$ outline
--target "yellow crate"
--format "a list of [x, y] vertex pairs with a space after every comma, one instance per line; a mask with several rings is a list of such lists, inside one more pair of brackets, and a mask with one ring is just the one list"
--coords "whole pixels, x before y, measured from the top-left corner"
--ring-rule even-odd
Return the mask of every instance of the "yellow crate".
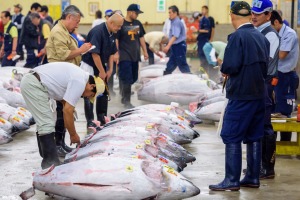
[[297, 134], [297, 141], [295, 142], [281, 141], [277, 141], [276, 144], [276, 154], [281, 155], [300, 155], [300, 122], [296, 122], [295, 119], [291, 118], [292, 119], [287, 119], [287, 121], [285, 122], [272, 122], [273, 127], [274, 131], [292, 132], [296, 132]]

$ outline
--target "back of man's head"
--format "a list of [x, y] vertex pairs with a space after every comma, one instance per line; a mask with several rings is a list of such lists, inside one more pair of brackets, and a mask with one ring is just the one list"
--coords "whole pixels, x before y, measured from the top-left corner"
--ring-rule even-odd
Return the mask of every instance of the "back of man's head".
[[65, 18], [69, 15], [73, 15], [78, 16], [79, 14], [82, 18], [83, 16], [83, 15], [81, 11], [74, 5], [68, 5], [70, 6], [66, 7], [62, 14], [61, 19], [67, 19]]
[[11, 15], [9, 11], [2, 11], [2, 13], [3, 13], [5, 18], [9, 17], [11, 19], [12, 16]]
[[42, 7], [41, 4], [40, 4], [36, 2], [32, 4], [30, 9], [33, 10], [34, 9], [35, 10], [39, 10], [37, 9]]
[[44, 4], [41, 8], [41, 12], [45, 12], [48, 13], [48, 7], [45, 5]]
[[279, 13], [278, 11], [274, 10], [271, 12], [271, 16], [270, 20], [272, 25], [276, 24], [275, 23], [275, 19], [276, 20], [280, 23], [278, 24], [283, 24], [283, 22], [282, 18]]
[[30, 12], [29, 17], [31, 20], [36, 18], [39, 19], [40, 19], [40, 15], [37, 13], [31, 13]]
[[243, 1], [232, 1], [231, 9], [230, 11], [232, 14], [244, 17], [252, 15], [251, 14], [251, 8], [249, 4], [247, 2]]

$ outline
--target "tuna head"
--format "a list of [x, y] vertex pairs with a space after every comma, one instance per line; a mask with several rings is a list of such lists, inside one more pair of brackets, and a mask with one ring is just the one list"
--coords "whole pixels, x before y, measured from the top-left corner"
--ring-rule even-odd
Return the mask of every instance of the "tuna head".
[[158, 199], [163, 200], [177, 200], [187, 198], [198, 195], [200, 193], [200, 189], [187, 179], [179, 173], [177, 172], [172, 168], [166, 165], [163, 165], [162, 170], [163, 176], [163, 180], [162, 185], [164, 185], [164, 187], [162, 191], [158, 194]]

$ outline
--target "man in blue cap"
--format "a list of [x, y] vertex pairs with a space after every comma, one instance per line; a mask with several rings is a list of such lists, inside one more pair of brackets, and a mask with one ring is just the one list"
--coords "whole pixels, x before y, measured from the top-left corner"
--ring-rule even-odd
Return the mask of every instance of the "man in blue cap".
[[271, 115], [273, 107], [273, 96], [274, 88], [277, 83], [277, 74], [279, 55], [279, 37], [277, 32], [271, 25], [270, 19], [273, 8], [273, 3], [269, 0], [254, 0], [252, 10], [252, 22], [255, 27], [267, 38], [270, 44], [270, 51], [267, 77], [265, 80], [265, 86], [267, 92], [265, 98], [265, 106], [264, 131], [264, 136], [262, 139], [262, 165], [260, 177], [261, 179], [270, 178], [274, 178], [275, 174], [274, 169], [275, 163], [276, 141], [276, 135], [274, 132], [271, 122]]
[[[231, 8], [230, 15], [232, 24], [236, 31], [229, 35], [227, 47], [225, 51], [224, 60], [221, 68], [221, 72], [228, 77], [226, 85], [226, 96], [229, 100], [225, 111], [221, 135], [225, 148], [225, 178], [221, 183], [209, 186], [210, 189], [216, 191], [226, 191], [224, 190], [238, 191], [241, 186], [249, 186], [257, 188], [260, 186], [259, 179], [261, 156], [261, 139], [263, 135], [263, 124], [265, 106], [264, 102], [265, 92], [264, 80], [267, 74], [267, 70], [269, 55], [269, 42], [264, 36], [255, 29], [253, 25], [249, 22], [251, 18], [251, 9], [249, 3], [242, 1], [234, 1]], [[247, 143], [247, 163], [248, 167], [246, 176], [240, 181], [242, 158], [241, 142]]]

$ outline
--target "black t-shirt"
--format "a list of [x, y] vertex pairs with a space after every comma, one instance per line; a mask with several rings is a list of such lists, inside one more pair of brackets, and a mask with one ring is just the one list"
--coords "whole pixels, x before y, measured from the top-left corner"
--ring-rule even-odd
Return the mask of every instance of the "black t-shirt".
[[95, 64], [93, 59], [92, 57], [92, 53], [95, 53], [99, 55], [101, 59], [102, 64], [105, 70], [105, 63], [108, 63], [109, 57], [114, 54], [115, 54], [117, 50], [116, 45], [115, 39], [116, 39], [114, 34], [109, 33], [106, 26], [106, 23], [100, 23], [102, 24], [98, 25], [91, 29], [87, 36], [86, 41], [86, 42], [90, 42], [91, 44], [96, 46], [96, 48], [90, 51], [82, 56], [82, 61], [93, 67], [95, 75], [99, 75], [99, 71]]
[[209, 34], [209, 38], [211, 38], [211, 33], [213, 28], [215, 28], [215, 21], [213, 17], [209, 16], [208, 18], [210, 23], [210, 27], [211, 27]]
[[133, 22], [129, 22], [125, 20], [124, 21], [123, 25], [121, 29], [117, 34], [117, 38], [119, 42], [119, 49], [120, 61], [130, 61], [135, 62], [140, 61], [140, 41], [139, 39], [144, 36], [145, 32], [143, 26], [139, 20], [134, 20]]

